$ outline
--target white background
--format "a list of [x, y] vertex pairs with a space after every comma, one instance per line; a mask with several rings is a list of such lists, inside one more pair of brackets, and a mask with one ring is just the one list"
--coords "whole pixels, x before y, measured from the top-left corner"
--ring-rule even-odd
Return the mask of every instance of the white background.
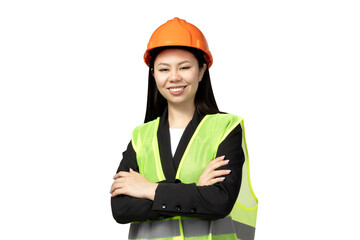
[[318, 0], [286, 1], [110, 1], [9, 1], [0, 2], [0, 143], [1, 239], [127, 239], [128, 225], [119, 225], [112, 219], [109, 192], [113, 176], [129, 140], [132, 129], [143, 122], [146, 102], [148, 70], [142, 59], [150, 35], [160, 25], [176, 15], [199, 27], [205, 34], [214, 57], [214, 64], [210, 70], [215, 95], [220, 109], [244, 117], [250, 160], [252, 184], [259, 201], [259, 207], [256, 239], [360, 239], [359, 228], [359, 136], [360, 24], [359, 1], [322, 1]]

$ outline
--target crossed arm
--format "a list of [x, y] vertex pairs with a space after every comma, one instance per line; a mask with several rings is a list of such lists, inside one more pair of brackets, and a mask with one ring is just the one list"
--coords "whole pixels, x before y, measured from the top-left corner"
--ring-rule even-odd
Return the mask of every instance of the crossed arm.
[[[119, 172], [113, 177], [114, 181], [111, 187], [110, 193], [112, 194], [112, 197], [122, 194], [133, 197], [143, 199], [148, 199], [154, 201], [155, 193], [157, 186], [158, 188], [159, 183], [153, 183], [149, 181], [142, 175], [135, 171], [130, 168], [129, 172], [123, 171]], [[216, 170], [224, 165], [228, 164], [229, 160], [225, 160], [225, 156], [221, 156], [211, 161], [206, 168], [200, 177], [196, 185], [199, 186], [208, 186], [225, 180], [224, 176], [229, 174], [232, 170]]]
[[138, 173], [138, 167], [136, 161], [123, 161], [126, 159], [137, 159], [129, 149], [124, 153], [124, 158], [115, 176], [110, 192], [112, 196], [111, 201], [113, 215], [116, 221], [120, 223], [126, 223], [134, 221], [156, 220], [161, 218], [181, 215], [206, 219], [216, 219], [224, 217], [229, 214], [236, 199], [240, 188], [242, 171], [242, 167], [244, 160], [244, 154], [241, 147], [242, 132], [240, 125], [220, 144], [217, 155], [226, 157], [218, 157], [209, 163], [207, 167], [202, 174], [197, 183], [189, 184], [182, 183], [178, 180], [174, 181], [165, 181], [157, 183], [151, 183], [145, 177]]

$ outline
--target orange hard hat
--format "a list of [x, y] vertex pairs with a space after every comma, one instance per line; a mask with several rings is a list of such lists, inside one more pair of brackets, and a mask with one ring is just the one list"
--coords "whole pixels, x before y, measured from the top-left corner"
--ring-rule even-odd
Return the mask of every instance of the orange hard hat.
[[151, 57], [149, 52], [153, 49], [160, 47], [173, 46], [182, 46], [189, 47], [202, 50], [204, 52], [204, 56], [209, 69], [213, 63], [213, 59], [207, 43], [206, 39], [200, 30], [195, 26], [189, 23], [182, 19], [175, 17], [174, 19], [170, 20], [163, 24], [154, 31], [151, 37], [147, 46], [147, 49], [144, 55], [144, 59], [145, 63], [149, 66], [150, 61]]

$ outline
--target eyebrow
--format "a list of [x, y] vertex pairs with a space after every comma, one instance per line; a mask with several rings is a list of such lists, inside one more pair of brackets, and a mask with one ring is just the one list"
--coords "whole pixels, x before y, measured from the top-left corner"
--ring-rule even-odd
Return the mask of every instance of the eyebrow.
[[[176, 65], [180, 65], [186, 63], [191, 63], [191, 62], [186, 60], [181, 62], [180, 62]], [[166, 63], [160, 63], [158, 64], [157, 65], [157, 66], [162, 65], [170, 66], [170, 64]]]

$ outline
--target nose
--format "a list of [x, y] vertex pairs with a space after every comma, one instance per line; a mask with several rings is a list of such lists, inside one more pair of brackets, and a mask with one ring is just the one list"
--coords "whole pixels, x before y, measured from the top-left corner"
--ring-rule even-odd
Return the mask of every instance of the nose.
[[177, 81], [181, 80], [181, 77], [178, 71], [174, 70], [176, 71], [173, 71], [171, 72], [170, 81], [174, 82]]

